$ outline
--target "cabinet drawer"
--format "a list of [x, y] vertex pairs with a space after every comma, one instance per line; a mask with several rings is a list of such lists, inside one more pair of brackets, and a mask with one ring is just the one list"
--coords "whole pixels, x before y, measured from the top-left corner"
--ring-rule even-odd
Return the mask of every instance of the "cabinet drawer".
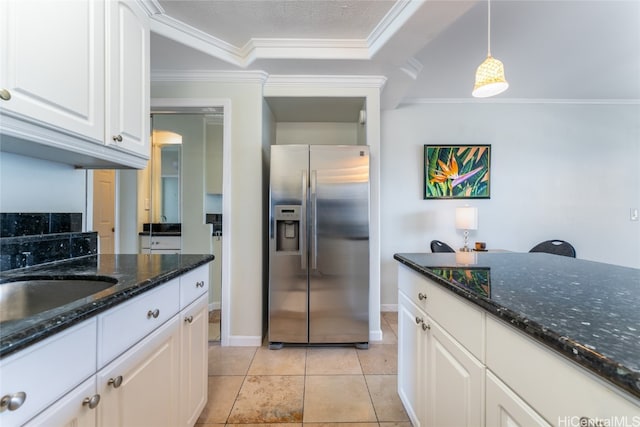
[[482, 310], [465, 301], [460, 297], [436, 284], [424, 276], [405, 266], [399, 266], [399, 288], [409, 299], [442, 326], [449, 334], [453, 336], [470, 352], [481, 361], [484, 361], [484, 332], [485, 326], [484, 322], [485, 314]]
[[26, 398], [22, 406], [13, 411], [3, 411], [0, 415], [0, 425], [5, 426], [21, 425], [95, 373], [96, 367], [96, 319], [90, 319], [0, 361], [1, 380], [0, 385], [0, 397], [20, 392], [26, 393]]
[[[590, 372], [523, 334], [514, 328], [491, 316], [487, 316], [487, 367], [542, 416], [551, 423], [561, 425], [569, 425], [584, 416], [593, 420], [627, 420], [628, 424], [635, 420], [640, 420], [640, 401], [605, 382]], [[517, 354], [517, 364], [513, 361]]]
[[181, 309], [187, 306], [201, 295], [208, 291], [209, 287], [209, 263], [208, 263], [187, 273], [180, 277], [180, 307]]
[[164, 250], [181, 250], [181, 236], [159, 236], [155, 235], [151, 236], [145, 235], [147, 236], [140, 236], [139, 239], [140, 249]]
[[155, 289], [133, 298], [130, 302], [124, 303], [98, 316], [98, 368], [102, 367], [161, 325], [178, 312], [179, 307], [180, 284], [179, 279], [175, 279], [162, 285]]

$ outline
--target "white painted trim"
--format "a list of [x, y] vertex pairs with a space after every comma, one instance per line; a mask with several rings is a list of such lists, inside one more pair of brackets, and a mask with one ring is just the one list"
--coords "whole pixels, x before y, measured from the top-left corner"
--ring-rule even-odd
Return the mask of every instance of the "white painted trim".
[[208, 304], [208, 311], [210, 311], [217, 310], [221, 308], [221, 304], [218, 300], [217, 302], [212, 302]]
[[203, 70], [156, 70], [151, 73], [151, 82], [209, 82], [232, 83], [258, 83], [262, 84], [268, 79], [268, 73], [261, 71], [225, 71]]
[[343, 87], [352, 89], [357, 88], [376, 88], [381, 90], [384, 86], [387, 80], [386, 76], [364, 75], [269, 75], [264, 86], [265, 91], [273, 88], [297, 86], [301, 87], [318, 86], [324, 88], [330, 87], [333, 88], [341, 88]]
[[223, 123], [223, 193], [224, 197], [223, 208], [223, 226], [222, 235], [226, 237], [223, 239], [221, 267], [222, 271], [221, 300], [221, 346], [238, 345], [240, 344], [230, 344], [235, 341], [230, 338], [232, 322], [230, 292], [231, 287], [230, 282], [231, 260], [232, 256], [231, 245], [234, 238], [231, 225], [233, 220], [231, 213], [232, 200], [231, 185], [231, 123], [232, 111], [231, 100], [227, 98], [152, 98], [150, 103], [151, 109], [186, 107], [223, 107], [224, 111]]
[[[230, 336], [226, 345], [227, 346], [252, 347], [262, 347], [262, 336]], [[220, 344], [225, 347], [225, 344]]]
[[540, 99], [518, 98], [489, 98], [479, 99], [471, 98], [404, 98], [400, 104], [401, 105], [430, 104], [474, 104], [481, 103], [504, 104], [557, 104], [580, 105], [640, 105], [640, 99]]
[[412, 57], [406, 61], [404, 66], [400, 67], [401, 72], [402, 71], [414, 80], [416, 80], [423, 68], [423, 64], [418, 60]]
[[181, 43], [239, 67], [246, 67], [256, 60], [270, 58], [293, 59], [371, 59], [422, 5], [423, 1], [407, 0], [398, 0], [365, 39], [317, 39], [253, 38], [240, 48], [167, 15], [157, 0], [137, 0], [149, 17], [151, 31]]
[[404, 0], [398, 0], [394, 5], [373, 30], [368, 37], [367, 41], [369, 48], [369, 53], [372, 58], [388, 41], [409, 19], [423, 5], [424, 1]]
[[369, 341], [380, 342], [378, 341], [383, 341], [383, 333], [381, 329], [377, 329], [379, 330], [370, 330], [369, 335]]

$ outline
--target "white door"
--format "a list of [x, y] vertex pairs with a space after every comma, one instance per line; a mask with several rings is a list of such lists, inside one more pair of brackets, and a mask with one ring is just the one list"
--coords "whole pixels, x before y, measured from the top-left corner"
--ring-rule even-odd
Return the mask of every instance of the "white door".
[[101, 401], [98, 410], [99, 425], [113, 427], [145, 426], [164, 427], [174, 427], [178, 425], [178, 400], [176, 391], [179, 386], [179, 346], [180, 332], [178, 324], [179, 316], [174, 316], [171, 320], [98, 372], [98, 391], [101, 396]]
[[107, 43], [108, 67], [106, 80], [107, 84], [107, 126], [105, 138], [108, 144], [139, 155], [148, 159], [150, 152], [150, 140], [149, 119], [150, 115], [149, 62], [149, 29], [146, 17], [135, 1], [107, 1], [108, 31]]
[[2, 102], [2, 113], [34, 121], [51, 127], [65, 130], [102, 144], [104, 135], [104, 74], [104, 2], [93, 1], [3, 0], [0, 5], [0, 87], [8, 91], [12, 98]]
[[114, 240], [115, 232], [115, 170], [95, 170], [93, 173], [93, 195], [94, 199], [93, 208], [93, 230], [97, 232], [99, 237], [99, 254], [113, 254], [115, 249], [115, 244]]

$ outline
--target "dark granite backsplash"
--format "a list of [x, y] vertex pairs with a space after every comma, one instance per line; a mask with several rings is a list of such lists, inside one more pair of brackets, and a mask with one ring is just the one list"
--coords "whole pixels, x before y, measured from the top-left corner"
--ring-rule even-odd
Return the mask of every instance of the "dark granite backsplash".
[[11, 270], [73, 258], [97, 254], [98, 240], [96, 232], [82, 232], [82, 213], [0, 213], [0, 271]]
[[78, 232], [82, 232], [82, 213], [0, 213], [0, 237], [12, 237], [61, 233]]

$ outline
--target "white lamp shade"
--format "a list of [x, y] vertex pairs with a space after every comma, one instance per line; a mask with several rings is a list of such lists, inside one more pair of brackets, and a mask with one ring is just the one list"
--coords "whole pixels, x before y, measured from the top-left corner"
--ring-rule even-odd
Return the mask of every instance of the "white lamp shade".
[[476, 207], [465, 206], [456, 208], [456, 220], [455, 224], [457, 229], [466, 230], [477, 230], [478, 226], [478, 211]]

